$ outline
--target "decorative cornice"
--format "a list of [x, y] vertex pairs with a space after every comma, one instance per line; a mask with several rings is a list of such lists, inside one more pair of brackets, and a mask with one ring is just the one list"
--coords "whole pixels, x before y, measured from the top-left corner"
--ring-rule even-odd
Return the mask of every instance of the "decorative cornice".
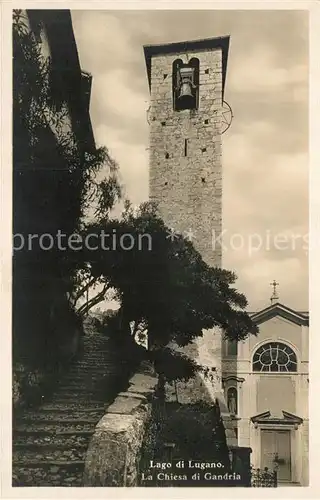
[[267, 424], [290, 425], [299, 425], [303, 423], [303, 419], [298, 416], [283, 410], [282, 411], [283, 417], [271, 417], [271, 412], [267, 411], [252, 417], [251, 418], [252, 423], [257, 424]]
[[228, 375], [230, 376], [222, 377], [222, 381], [225, 382], [232, 380], [234, 380], [240, 383], [244, 382], [245, 380], [245, 378], [242, 378], [235, 375]]
[[300, 424], [303, 423], [303, 419], [300, 417], [291, 413], [287, 412], [283, 410], [282, 411], [284, 418], [288, 419]]
[[305, 314], [296, 311], [280, 303], [276, 303], [260, 311], [251, 314], [251, 318], [256, 324], [260, 324], [273, 318], [279, 316], [284, 318], [293, 323], [297, 324], [301, 326], [309, 326], [309, 317]]
[[256, 415], [252, 417], [251, 416], [251, 421], [254, 423], [265, 419], [270, 417], [271, 415], [270, 411], [267, 411]]

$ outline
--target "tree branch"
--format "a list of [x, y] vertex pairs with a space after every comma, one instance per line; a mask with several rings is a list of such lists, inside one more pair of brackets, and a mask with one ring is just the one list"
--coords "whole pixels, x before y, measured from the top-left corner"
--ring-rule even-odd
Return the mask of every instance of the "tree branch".
[[82, 315], [86, 314], [92, 307], [100, 302], [104, 299], [105, 295], [106, 292], [109, 287], [107, 283], [101, 292], [100, 292], [77, 310], [77, 314], [78, 313]]
[[94, 277], [84, 286], [76, 293], [75, 297], [73, 297], [73, 302], [74, 306], [75, 306], [80, 297], [96, 282], [99, 278], [95, 277]]

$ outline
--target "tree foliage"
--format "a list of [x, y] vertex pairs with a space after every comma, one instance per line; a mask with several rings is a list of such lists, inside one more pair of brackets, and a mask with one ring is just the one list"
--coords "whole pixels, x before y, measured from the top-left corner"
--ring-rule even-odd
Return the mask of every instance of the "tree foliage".
[[203, 335], [202, 331], [220, 327], [227, 339], [242, 340], [250, 334], [257, 334], [257, 329], [244, 309], [247, 305], [247, 299], [233, 286], [237, 276], [232, 272], [207, 265], [191, 242], [178, 235], [171, 239], [169, 230], [157, 213], [156, 207], [151, 203], [145, 203], [135, 212], [128, 205], [121, 221], [115, 220], [89, 226], [86, 230], [99, 235], [103, 231], [112, 237], [113, 245], [109, 250], [86, 251], [84, 259], [90, 262], [92, 276], [103, 277], [116, 292], [121, 305], [120, 314], [124, 325], [133, 322], [147, 329], [149, 348], [147, 355], [155, 364], [157, 371], [165, 376], [167, 380], [191, 377], [198, 368], [197, 364], [172, 348], [173, 343], [182, 347]]
[[[42, 40], [30, 29], [29, 20], [39, 11], [31, 12], [29, 19], [23, 11], [15, 9], [13, 16], [13, 233], [19, 235], [18, 244], [23, 240], [24, 247], [14, 252], [13, 261], [13, 322], [15, 357], [23, 356], [37, 363], [54, 359], [65, 339], [73, 336], [75, 331], [81, 327], [73, 306], [72, 299], [79, 283], [79, 275], [87, 273], [87, 265], [74, 258], [74, 254], [68, 247], [62, 252], [56, 245], [48, 252], [39, 247], [39, 238], [43, 235], [55, 239], [58, 232], [68, 236], [81, 230], [83, 217], [96, 196], [99, 200], [97, 216], [105, 218], [121, 192], [117, 177], [117, 166], [105, 147], [97, 148], [85, 138], [91, 134], [86, 121], [78, 118], [87, 114], [81, 99], [82, 88], [80, 67], [71, 67], [61, 76], [58, 61], [43, 55]], [[68, 77], [73, 84], [71, 95], [65, 81]], [[37, 235], [29, 247], [30, 235]], [[74, 116], [75, 110], [80, 116]]]

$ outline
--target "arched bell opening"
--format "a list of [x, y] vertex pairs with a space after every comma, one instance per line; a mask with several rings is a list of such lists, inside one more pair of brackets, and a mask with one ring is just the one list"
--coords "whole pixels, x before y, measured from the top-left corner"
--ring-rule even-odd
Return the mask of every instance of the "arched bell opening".
[[178, 111], [188, 109], [197, 109], [199, 102], [199, 59], [193, 58], [185, 65], [182, 60], [178, 59], [173, 62], [172, 71], [172, 80], [173, 106], [174, 110]]

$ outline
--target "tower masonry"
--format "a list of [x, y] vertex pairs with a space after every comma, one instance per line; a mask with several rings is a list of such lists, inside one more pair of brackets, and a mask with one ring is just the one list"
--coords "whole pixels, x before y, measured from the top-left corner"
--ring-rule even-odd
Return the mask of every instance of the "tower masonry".
[[218, 241], [222, 230], [222, 187], [221, 132], [222, 108], [229, 42], [229, 36], [202, 40], [148, 46], [144, 47], [151, 97], [148, 119], [150, 126], [150, 168], [149, 172], [150, 200], [157, 203], [161, 216], [169, 227], [191, 239], [203, 258], [209, 264], [221, 267], [221, 246]]
[[[149, 180], [150, 200], [157, 204], [161, 216], [169, 228], [191, 240], [208, 265], [221, 267], [222, 249], [219, 239], [222, 233], [222, 181], [221, 142], [223, 103], [229, 43], [229, 36], [223, 37], [156, 45], [147, 45], [144, 49], [150, 92], [150, 105], [148, 111], [148, 121], [150, 126], [149, 163]], [[195, 343], [183, 348], [183, 352], [204, 365], [215, 368], [218, 381], [221, 374], [221, 331], [203, 331], [203, 336]], [[198, 380], [181, 386], [179, 397], [187, 402], [204, 398], [196, 388], [204, 385]]]

